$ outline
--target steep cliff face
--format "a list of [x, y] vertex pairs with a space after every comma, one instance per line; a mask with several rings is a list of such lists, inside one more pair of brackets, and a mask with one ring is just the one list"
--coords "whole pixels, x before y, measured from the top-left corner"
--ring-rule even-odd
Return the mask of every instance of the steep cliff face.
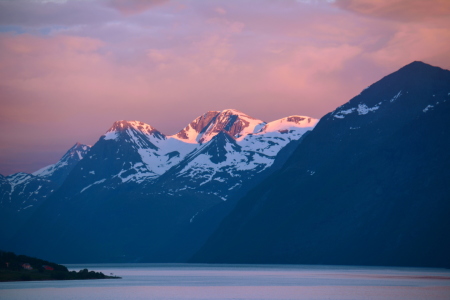
[[185, 128], [172, 137], [191, 143], [196, 143], [198, 142], [197, 138], [201, 132], [208, 128], [212, 121], [216, 119], [216, 117], [221, 113], [218, 111], [210, 111], [197, 118], [185, 127]]

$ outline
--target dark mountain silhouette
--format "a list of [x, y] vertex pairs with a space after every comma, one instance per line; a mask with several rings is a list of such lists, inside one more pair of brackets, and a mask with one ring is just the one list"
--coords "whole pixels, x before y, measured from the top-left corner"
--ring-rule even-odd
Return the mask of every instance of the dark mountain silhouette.
[[418, 62], [414, 62], [375, 83], [345, 104], [323, 117], [313, 131], [307, 135], [283, 167], [255, 187], [241, 200], [191, 261], [213, 263], [278, 263], [450, 267], [450, 219], [448, 215], [450, 209], [450, 71]]

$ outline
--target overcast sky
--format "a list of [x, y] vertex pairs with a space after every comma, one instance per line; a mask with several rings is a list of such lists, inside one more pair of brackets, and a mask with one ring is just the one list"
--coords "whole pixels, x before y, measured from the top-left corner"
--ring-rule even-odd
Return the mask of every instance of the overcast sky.
[[253, 117], [269, 121], [292, 115], [304, 115], [319, 118], [346, 102], [366, 87], [415, 59], [450, 70], [450, 0], [207, 0], [97, 0], [38, 1], [0, 0], [0, 174], [7, 175], [18, 171], [31, 172], [56, 161], [76, 142], [94, 144], [116, 120], [138, 120], [149, 124], [168, 135], [176, 133], [198, 116], [210, 110], [238, 109]]

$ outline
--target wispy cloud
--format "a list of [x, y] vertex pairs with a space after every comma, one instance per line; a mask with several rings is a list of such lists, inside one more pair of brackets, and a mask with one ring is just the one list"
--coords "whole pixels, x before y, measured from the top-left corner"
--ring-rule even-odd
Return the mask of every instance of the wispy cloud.
[[339, 7], [354, 12], [368, 16], [393, 20], [412, 22], [415, 21], [431, 20], [437, 18], [446, 18], [450, 17], [450, 1], [446, 0], [435, 0], [431, 1], [419, 0], [338, 0], [334, 3]]
[[[414, 60], [421, 60], [450, 69], [449, 18], [441, 17], [448, 9], [447, 2], [437, 1], [439, 8], [424, 8], [422, 16], [418, 12], [425, 1], [345, 1], [246, 0], [240, 1], [121, 1], [117, 0], [81, 1], [74, 0], [59, 3], [30, 1], [0, 1], [0, 123], [2, 127], [0, 161], [6, 161], [19, 145], [30, 148], [39, 143], [55, 147], [62, 153], [76, 141], [92, 143], [117, 119], [136, 119], [149, 123], [167, 134], [174, 133], [204, 111], [234, 107], [256, 117], [269, 121], [292, 114], [301, 114], [319, 117], [348, 100], [370, 83]], [[36, 168], [52, 161], [37, 162]]]

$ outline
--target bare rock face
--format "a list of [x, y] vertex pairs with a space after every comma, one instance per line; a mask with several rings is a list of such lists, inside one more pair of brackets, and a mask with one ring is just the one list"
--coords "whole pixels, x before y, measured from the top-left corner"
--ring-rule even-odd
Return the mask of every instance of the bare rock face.
[[293, 122], [299, 124], [303, 122], [304, 121], [308, 122], [306, 123], [311, 123], [313, 121], [312, 118], [299, 116], [291, 116], [287, 118], [288, 123], [289, 122]]
[[179, 139], [188, 140], [190, 137], [190, 135], [194, 135], [197, 134], [197, 135], [203, 130], [208, 127], [212, 120], [215, 119], [220, 112], [218, 111], [208, 111], [208, 112], [198, 117], [193, 121], [189, 124], [182, 130], [178, 133], [176, 135]]
[[241, 116], [249, 117], [235, 110], [226, 110], [217, 115], [217, 116], [213, 122], [211, 127], [207, 128], [199, 142], [203, 143], [211, 139], [209, 137], [216, 135], [221, 132], [225, 132], [232, 137], [234, 137], [240, 133], [246, 128], [250, 125], [250, 122]]

